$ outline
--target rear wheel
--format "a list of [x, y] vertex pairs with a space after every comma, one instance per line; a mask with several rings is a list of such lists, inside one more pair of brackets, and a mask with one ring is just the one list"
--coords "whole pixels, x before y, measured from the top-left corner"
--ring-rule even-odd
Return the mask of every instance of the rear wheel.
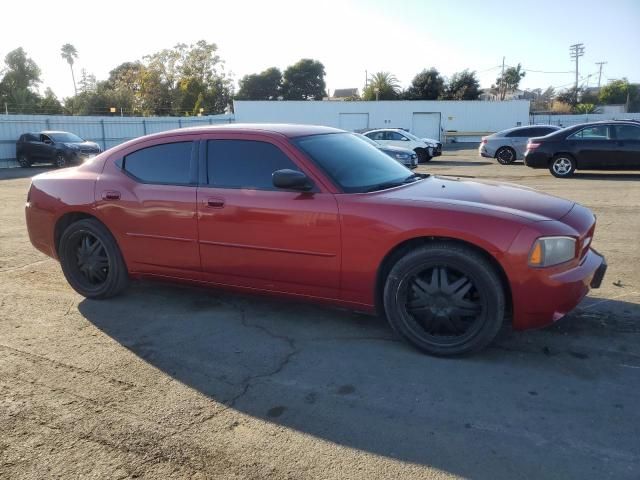
[[503, 322], [505, 310], [505, 296], [501, 281], [495, 269], [486, 258], [470, 248], [444, 242], [431, 244], [408, 253], [395, 264], [386, 280], [384, 292], [384, 308], [389, 323], [398, 334], [410, 343], [428, 354], [440, 356], [458, 355], [480, 350], [488, 345], [496, 336]]
[[558, 178], [566, 178], [571, 177], [574, 173], [576, 168], [576, 164], [574, 159], [571, 156], [564, 154], [558, 155], [552, 159], [549, 169], [552, 174], [553, 175]]
[[64, 275], [72, 288], [85, 297], [96, 299], [109, 298], [121, 292], [128, 285], [128, 273], [122, 256], [116, 241], [106, 227], [95, 219], [84, 219], [71, 224], [64, 232], [60, 240], [59, 249], [60, 261]]
[[22, 155], [19, 155], [17, 160], [19, 165], [23, 168], [27, 168], [31, 167], [31, 162], [29, 158], [24, 154], [20, 154]]
[[57, 168], [62, 168], [66, 166], [67, 162], [65, 157], [63, 153], [59, 152], [55, 154], [54, 163]]
[[512, 164], [516, 159], [516, 151], [509, 147], [502, 147], [497, 150], [496, 154], [496, 158], [499, 163], [503, 165]]

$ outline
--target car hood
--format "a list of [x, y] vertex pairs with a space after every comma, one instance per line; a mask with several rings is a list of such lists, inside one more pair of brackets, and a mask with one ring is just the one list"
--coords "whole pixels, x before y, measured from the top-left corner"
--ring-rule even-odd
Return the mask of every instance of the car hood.
[[436, 176], [431, 176], [423, 180], [403, 186], [380, 192], [380, 194], [390, 200], [403, 201], [424, 202], [482, 209], [514, 215], [533, 221], [556, 220], [560, 219], [568, 213], [574, 205], [572, 201], [542, 193], [533, 189], [512, 184], [486, 181], [469, 180], [450, 177]]
[[439, 140], [431, 139], [433, 138], [428, 138], [424, 137], [424, 138], [419, 139], [426, 143], [431, 143], [435, 144], [439, 143]]
[[398, 153], [403, 153], [407, 154], [412, 155], [415, 153], [413, 150], [406, 148], [400, 147], [390, 146], [384, 145], [386, 146], [380, 146], [379, 148], [384, 151], [388, 151]]

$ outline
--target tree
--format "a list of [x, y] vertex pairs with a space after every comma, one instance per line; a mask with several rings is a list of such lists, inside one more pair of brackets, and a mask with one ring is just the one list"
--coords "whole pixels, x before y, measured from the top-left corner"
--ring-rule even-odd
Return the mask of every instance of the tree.
[[533, 100], [531, 104], [531, 112], [549, 111], [551, 109], [553, 100], [555, 96], [555, 89], [550, 86], [544, 92], [540, 91]]
[[613, 80], [603, 87], [600, 92], [599, 99], [602, 104], [626, 104], [629, 112], [640, 110], [640, 85], [628, 83], [628, 79], [624, 78], [620, 80]]
[[405, 94], [405, 99], [416, 100], [420, 99], [427, 100], [435, 100], [443, 96], [445, 83], [443, 78], [438, 71], [438, 70], [432, 67], [428, 70], [425, 69], [414, 77], [411, 85]]
[[78, 53], [75, 47], [71, 44], [67, 43], [61, 47], [61, 57], [66, 60], [69, 65], [71, 70], [72, 78], [74, 89], [76, 96], [78, 92], [77, 90], [74, 73], [73, 67], [74, 63], [74, 60], [78, 57]]
[[311, 59], [302, 59], [287, 68], [284, 73], [281, 90], [282, 96], [285, 100], [322, 100], [326, 93], [325, 72], [324, 66], [321, 62]]
[[239, 88], [237, 98], [243, 100], [277, 100], [280, 92], [282, 81], [282, 73], [278, 68], [272, 67], [258, 74], [245, 75], [239, 82]]
[[573, 109], [579, 102], [582, 97], [584, 92], [584, 88], [579, 86], [578, 88], [572, 87], [563, 91], [556, 96], [556, 100], [562, 103], [569, 105]]
[[479, 82], [475, 75], [475, 71], [470, 71], [466, 69], [464, 71], [455, 73], [452, 76], [449, 80], [445, 89], [445, 94], [443, 98], [453, 100], [477, 100], [480, 93]]
[[95, 75], [88, 73], [84, 67], [81, 71], [81, 77], [79, 83], [80, 88], [80, 92], [87, 92], [94, 91], [97, 83]]
[[5, 102], [18, 113], [36, 113], [40, 98], [34, 90], [40, 82], [40, 69], [32, 59], [28, 58], [26, 52], [20, 47], [8, 53], [5, 57], [5, 73], [0, 83], [0, 101]]
[[517, 67], [508, 67], [501, 76], [496, 79], [496, 88], [501, 102], [505, 99], [507, 93], [515, 91], [518, 87], [521, 80], [525, 76], [526, 72], [522, 71], [520, 63], [518, 63]]
[[363, 100], [394, 100], [400, 98], [401, 89], [397, 79], [394, 75], [389, 72], [377, 72], [368, 79], [368, 83], [363, 92]]
[[54, 115], [55, 114], [63, 114], [63, 108], [60, 102], [51, 88], [47, 87], [44, 95], [40, 100], [38, 107], [38, 113]]
[[574, 113], [581, 114], [587, 114], [596, 113], [597, 108], [595, 104], [589, 103], [578, 103], [573, 110]]

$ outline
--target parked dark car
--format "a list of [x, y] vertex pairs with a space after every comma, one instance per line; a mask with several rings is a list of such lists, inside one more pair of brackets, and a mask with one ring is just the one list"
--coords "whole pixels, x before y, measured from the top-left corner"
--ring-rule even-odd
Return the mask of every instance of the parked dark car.
[[73, 164], [78, 164], [102, 151], [96, 142], [87, 141], [72, 133], [60, 131], [44, 131], [39, 133], [26, 133], [20, 136], [16, 144], [16, 157], [20, 166], [25, 168], [30, 166], [34, 163], [51, 163], [60, 168]]
[[359, 133], [354, 133], [357, 137], [362, 139], [380, 150], [408, 168], [413, 169], [417, 168], [418, 164], [418, 158], [415, 152], [406, 148], [382, 145], [364, 135]]
[[560, 178], [566, 178], [572, 176], [577, 169], [594, 170], [598, 169], [621, 170], [631, 170], [640, 169], [640, 123], [632, 121], [605, 121], [601, 122], [586, 123], [566, 128], [555, 133], [542, 137], [530, 139], [525, 154], [525, 164], [532, 168], [548, 168], [553, 175]]

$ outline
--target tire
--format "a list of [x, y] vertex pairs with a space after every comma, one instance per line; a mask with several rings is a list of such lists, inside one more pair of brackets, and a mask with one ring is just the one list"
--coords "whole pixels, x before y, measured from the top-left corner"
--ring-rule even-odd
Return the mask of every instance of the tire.
[[419, 164], [429, 162], [432, 158], [425, 149], [421, 148], [417, 148], [414, 150], [417, 155]]
[[571, 177], [575, 173], [576, 167], [576, 163], [573, 157], [569, 155], [565, 154], [561, 154], [555, 156], [551, 161], [549, 168], [552, 175], [558, 178], [567, 178]]
[[128, 284], [128, 272], [120, 250], [114, 238], [106, 227], [95, 219], [85, 219], [72, 223], [63, 233], [60, 240], [58, 252], [63, 272], [68, 282], [75, 291], [88, 298], [95, 299], [103, 299], [115, 296], [125, 289]]
[[500, 164], [505, 165], [512, 164], [516, 159], [516, 154], [515, 150], [509, 147], [500, 147], [496, 152], [495, 157]]
[[32, 164], [30, 160], [27, 155], [23, 154], [22, 154], [20, 155], [19, 155], [17, 160], [19, 165], [23, 168], [27, 168], [31, 167]]
[[67, 165], [67, 161], [63, 153], [61, 152], [57, 152], [54, 158], [54, 164], [56, 168], [63, 168]]
[[456, 356], [481, 350], [493, 341], [503, 324], [505, 312], [505, 294], [501, 280], [493, 265], [482, 255], [470, 248], [446, 242], [438, 242], [413, 250], [400, 259], [392, 268], [385, 282], [384, 293], [384, 308], [389, 324], [398, 335], [427, 354], [438, 356]]

